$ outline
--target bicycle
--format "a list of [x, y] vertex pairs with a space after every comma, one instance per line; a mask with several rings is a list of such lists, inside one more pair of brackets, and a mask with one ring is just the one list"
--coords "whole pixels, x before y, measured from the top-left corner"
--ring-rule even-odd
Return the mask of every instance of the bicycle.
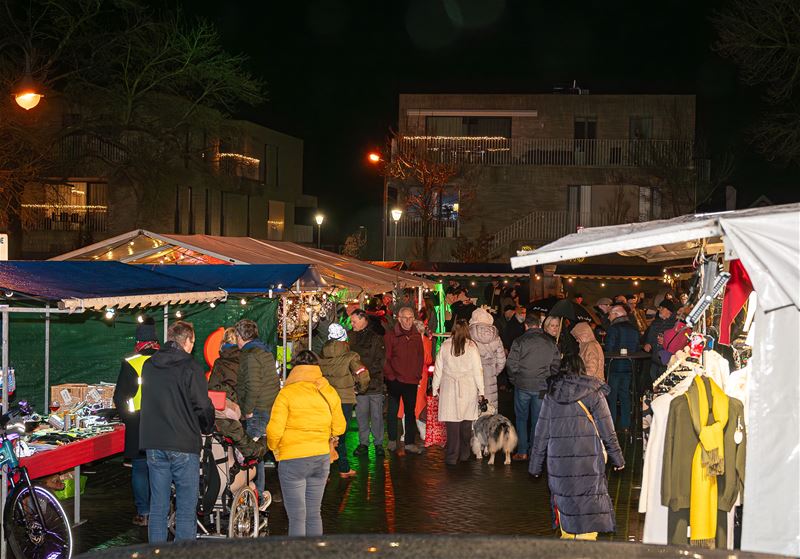
[[73, 552], [73, 539], [69, 520], [59, 501], [50, 491], [32, 484], [26, 468], [20, 465], [7, 434], [8, 415], [4, 415], [0, 420], [0, 469], [8, 475], [10, 489], [5, 505], [3, 519], [6, 540], [14, 557], [18, 559], [71, 559]]

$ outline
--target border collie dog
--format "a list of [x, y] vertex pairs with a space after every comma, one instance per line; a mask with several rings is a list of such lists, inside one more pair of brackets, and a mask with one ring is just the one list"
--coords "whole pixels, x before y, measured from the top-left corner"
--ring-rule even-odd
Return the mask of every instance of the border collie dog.
[[511, 464], [511, 453], [516, 448], [518, 441], [517, 434], [513, 425], [505, 416], [498, 414], [494, 406], [484, 400], [480, 404], [481, 415], [473, 422], [473, 434], [471, 442], [471, 448], [477, 459], [481, 460], [484, 455], [489, 455], [488, 465], [494, 464], [495, 453], [501, 450], [505, 453], [504, 465]]

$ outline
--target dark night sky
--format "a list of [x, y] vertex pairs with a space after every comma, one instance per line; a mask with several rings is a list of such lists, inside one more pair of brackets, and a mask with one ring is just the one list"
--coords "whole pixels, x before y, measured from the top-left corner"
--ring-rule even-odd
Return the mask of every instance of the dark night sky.
[[698, 126], [710, 143], [712, 155], [733, 149], [738, 168], [732, 182], [739, 190], [740, 205], [749, 203], [764, 192], [776, 202], [798, 201], [797, 170], [767, 165], [745, 142], [744, 130], [761, 108], [758, 90], [738, 84], [735, 68], [713, 52], [714, 31], [708, 17], [727, 1], [678, 0], [658, 3], [629, 0], [614, 2], [560, 2], [540, 0], [431, 0], [391, 1], [369, 0], [256, 1], [182, 0], [183, 8], [188, 14], [202, 16], [217, 24], [227, 49], [249, 55], [251, 70], [266, 80], [270, 99], [264, 106], [242, 111], [242, 116], [305, 140], [305, 192], [316, 195], [327, 218], [324, 242], [332, 242], [363, 225], [377, 234], [382, 180], [365, 163], [365, 152], [382, 144], [389, 127], [397, 124], [397, 95], [402, 92], [549, 92], [554, 84], [576, 81], [594, 93], [694, 93], [698, 95]]

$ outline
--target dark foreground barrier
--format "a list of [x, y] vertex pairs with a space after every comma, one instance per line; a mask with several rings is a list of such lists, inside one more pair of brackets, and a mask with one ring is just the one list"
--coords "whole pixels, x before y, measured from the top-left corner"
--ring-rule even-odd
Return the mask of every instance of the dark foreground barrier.
[[660, 546], [625, 543], [568, 541], [528, 537], [461, 535], [341, 535], [304, 538], [270, 537], [255, 539], [214, 540], [158, 546], [142, 545], [116, 548], [80, 555], [80, 559], [250, 559], [273, 558], [286, 559], [327, 558], [364, 558], [483, 559], [519, 559], [537, 557], [552, 559], [604, 558], [611, 559], [625, 558], [762, 559], [779, 556], [723, 550], [705, 550], [697, 548]]

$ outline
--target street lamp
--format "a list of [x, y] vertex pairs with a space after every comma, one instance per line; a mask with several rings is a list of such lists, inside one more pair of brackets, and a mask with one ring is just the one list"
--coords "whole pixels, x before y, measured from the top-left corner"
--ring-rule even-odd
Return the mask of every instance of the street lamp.
[[324, 215], [318, 213], [315, 217], [316, 224], [318, 225], [318, 248], [321, 248], [321, 227], [324, 221]]
[[[383, 180], [382, 231], [381, 235], [382, 243], [382, 260], [386, 261], [386, 238], [388, 230], [387, 216], [388, 212], [388, 183], [386, 174], [384, 172], [383, 176]], [[367, 158], [368, 162], [373, 165], [378, 165], [384, 161], [380, 153], [374, 151], [368, 153]]]
[[397, 237], [398, 223], [402, 216], [402, 209], [396, 208], [391, 211], [391, 215], [395, 225], [394, 232], [394, 259], [397, 260]]
[[30, 110], [37, 106], [44, 94], [39, 93], [40, 90], [35, 83], [32, 77], [30, 69], [30, 63], [26, 53], [25, 73], [23, 77], [17, 85], [15, 89], [14, 95], [16, 103], [22, 108], [26, 110]]

